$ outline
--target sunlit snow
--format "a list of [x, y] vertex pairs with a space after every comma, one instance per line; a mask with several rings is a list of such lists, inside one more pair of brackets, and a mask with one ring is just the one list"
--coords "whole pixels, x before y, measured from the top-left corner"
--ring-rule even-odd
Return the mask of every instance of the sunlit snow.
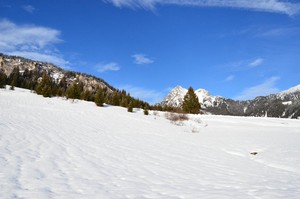
[[235, 198], [250, 199], [258, 198], [269, 199], [284, 198], [295, 199], [300, 197], [300, 120], [265, 118], [253, 118], [205, 115], [197, 116], [190, 116], [190, 121], [184, 122], [182, 126], [175, 125], [165, 118], [164, 113], [152, 114], [146, 116], [140, 111], [129, 114], [125, 108], [108, 106], [100, 108], [91, 102], [65, 100], [61, 98], [45, 98], [16, 87], [15, 91], [0, 89], [0, 199], [23, 198], [87, 198], [110, 199], [201, 199], [205, 198], [218, 199]]

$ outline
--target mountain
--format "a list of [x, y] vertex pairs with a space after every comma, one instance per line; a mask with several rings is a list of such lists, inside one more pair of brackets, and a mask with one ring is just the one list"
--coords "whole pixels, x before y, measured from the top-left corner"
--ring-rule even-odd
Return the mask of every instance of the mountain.
[[[199, 89], [195, 91], [195, 92], [199, 99], [203, 112], [212, 114], [221, 115], [249, 116], [261, 117], [263, 116], [270, 117], [295, 118], [300, 117], [300, 85], [299, 85], [279, 93], [266, 96], [259, 96], [252, 100], [242, 101], [234, 100], [226, 98], [219, 96], [214, 96], [210, 95], [208, 91], [204, 89]], [[184, 97], [188, 90], [180, 86], [176, 86], [164, 99], [161, 103], [162, 106], [179, 107], [181, 106]]]
[[161, 105], [165, 106], [176, 107], [180, 107], [183, 101], [183, 99], [188, 90], [179, 86], [177, 86], [171, 90], [167, 96], [166, 96], [161, 104]]
[[119, 106], [127, 107], [131, 106], [137, 108], [149, 107], [148, 103], [133, 97], [124, 90], [119, 90], [114, 88], [102, 79], [94, 76], [78, 72], [65, 70], [50, 63], [48, 63], [26, 59], [21, 57], [4, 55], [0, 53], [0, 88], [1, 88], [8, 84], [13, 91], [14, 87], [19, 87], [34, 90], [36, 93], [45, 97], [49, 97], [60, 96], [73, 99], [80, 99], [88, 101], [94, 101], [98, 106], [102, 106], [104, 103]]
[[97, 87], [106, 88], [109, 92], [113, 92], [114, 88], [102, 79], [89, 75], [77, 72], [65, 70], [61, 68], [50, 63], [36, 61], [16, 56], [11, 56], [5, 55], [0, 53], [0, 72], [5, 73], [8, 77], [14, 69], [14, 68], [18, 67], [21, 74], [26, 70], [27, 70], [33, 73], [36, 72], [40, 78], [43, 71], [45, 71], [50, 75], [54, 82], [60, 82], [64, 78], [67, 84], [67, 85], [71, 85], [77, 80], [82, 83], [85, 90], [94, 91]]

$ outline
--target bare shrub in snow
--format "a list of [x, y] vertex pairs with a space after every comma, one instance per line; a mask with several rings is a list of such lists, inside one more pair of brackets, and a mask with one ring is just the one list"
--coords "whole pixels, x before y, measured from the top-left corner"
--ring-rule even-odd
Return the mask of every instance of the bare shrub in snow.
[[199, 133], [200, 131], [199, 127], [193, 126], [191, 130], [193, 134], [194, 133]]
[[154, 119], [158, 118], [157, 117], [158, 115], [159, 117], [159, 115], [158, 111], [153, 111], [152, 114], [154, 115]]
[[194, 133], [200, 133], [200, 131], [204, 124], [203, 124], [202, 120], [198, 117], [192, 117], [194, 118], [190, 118], [188, 125], [191, 132]]
[[176, 125], [183, 126], [183, 122], [189, 120], [188, 116], [185, 114], [183, 114], [173, 113], [168, 112], [166, 113], [165, 114], [166, 119], [170, 120], [171, 122], [172, 123]]
[[158, 116], [158, 111], [153, 111], [153, 115], [156, 116]]
[[192, 121], [196, 123], [201, 124], [202, 122], [203, 121], [199, 118], [193, 118]]
[[78, 101], [78, 99], [69, 99], [71, 98], [67, 99], [68, 100], [72, 103], [77, 103]]

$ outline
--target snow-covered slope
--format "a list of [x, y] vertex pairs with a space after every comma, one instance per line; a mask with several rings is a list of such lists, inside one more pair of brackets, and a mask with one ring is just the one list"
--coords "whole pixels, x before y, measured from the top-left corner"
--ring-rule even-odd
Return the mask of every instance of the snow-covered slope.
[[[241, 198], [245, 199], [264, 198], [280, 199], [285, 198], [294, 199], [299, 198], [300, 192], [300, 125], [299, 120], [264, 118], [251, 118], [224, 116], [189, 116], [193, 118], [182, 126], [174, 125], [164, 118], [163, 114], [144, 116], [141, 112], [129, 113], [123, 108], [110, 106], [102, 108], [96, 107], [93, 103], [81, 101], [68, 101], [61, 98], [44, 98], [25, 90], [17, 89], [13, 91], [0, 89], [0, 199], [23, 198], [80, 198], [115, 199], [156, 199]], [[191, 127], [199, 129], [199, 133], [191, 133]], [[255, 156], [249, 153], [258, 152]]]
[[300, 92], [300, 84], [296, 86], [284, 91], [280, 92], [276, 94], [278, 97], [283, 98], [288, 95], [290, 95], [294, 93]]

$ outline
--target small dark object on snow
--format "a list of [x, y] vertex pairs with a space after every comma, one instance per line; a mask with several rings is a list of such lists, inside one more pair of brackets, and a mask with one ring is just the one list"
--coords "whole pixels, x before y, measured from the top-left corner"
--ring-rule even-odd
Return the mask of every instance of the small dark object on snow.
[[259, 153], [257, 152], [252, 152], [249, 154], [253, 155], [257, 155]]

